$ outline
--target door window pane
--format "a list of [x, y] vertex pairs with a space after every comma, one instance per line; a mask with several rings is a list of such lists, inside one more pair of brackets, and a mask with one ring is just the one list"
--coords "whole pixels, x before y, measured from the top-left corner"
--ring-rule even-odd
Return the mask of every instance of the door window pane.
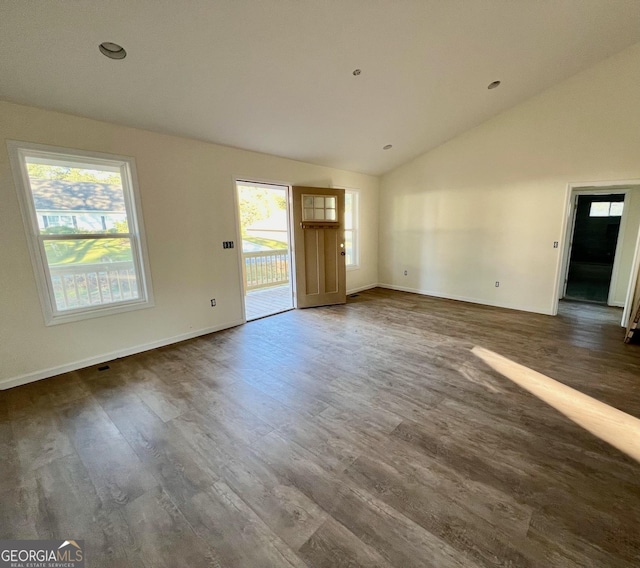
[[337, 221], [336, 206], [336, 198], [333, 196], [322, 196], [302, 195], [303, 209], [303, 221]]

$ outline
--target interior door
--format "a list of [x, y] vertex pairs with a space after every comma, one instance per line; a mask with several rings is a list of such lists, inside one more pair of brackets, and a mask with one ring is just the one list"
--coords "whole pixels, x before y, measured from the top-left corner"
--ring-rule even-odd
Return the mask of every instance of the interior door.
[[346, 303], [346, 256], [344, 238], [344, 189], [335, 189], [293, 186], [292, 191], [292, 221], [294, 229], [294, 240], [296, 308], [302, 308]]

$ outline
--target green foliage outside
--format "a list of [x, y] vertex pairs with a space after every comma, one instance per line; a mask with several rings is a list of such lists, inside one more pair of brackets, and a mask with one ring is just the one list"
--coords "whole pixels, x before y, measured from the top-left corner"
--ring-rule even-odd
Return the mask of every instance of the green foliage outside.
[[254, 223], [268, 218], [278, 211], [286, 209], [286, 199], [282, 192], [259, 187], [238, 185], [240, 207], [241, 227], [242, 237], [246, 238], [246, 229]]
[[[132, 256], [129, 239], [123, 238], [114, 238], [112, 239], [88, 239], [63, 241], [59, 240], [45, 240], [45, 248], [49, 264], [51, 265], [85, 263], [132, 261]], [[93, 232], [74, 228], [64, 227], [50, 227], [41, 231], [42, 235], [53, 234], [89, 234]], [[114, 228], [98, 232], [108, 234], [128, 233], [128, 222], [124, 220], [114, 224]]]
[[243, 241], [253, 243], [262, 247], [266, 250], [273, 250], [284, 249], [288, 248], [287, 242], [261, 238], [259, 237], [249, 236], [243, 238]]
[[121, 185], [121, 178], [119, 173], [113, 173], [96, 170], [57, 166], [33, 163], [27, 163], [27, 170], [30, 178], [34, 178], [52, 180], [58, 180], [76, 182], [91, 182]]
[[83, 264], [88, 263], [133, 261], [129, 239], [85, 239], [87, 240], [51, 241], [45, 241], [45, 248], [49, 265]]

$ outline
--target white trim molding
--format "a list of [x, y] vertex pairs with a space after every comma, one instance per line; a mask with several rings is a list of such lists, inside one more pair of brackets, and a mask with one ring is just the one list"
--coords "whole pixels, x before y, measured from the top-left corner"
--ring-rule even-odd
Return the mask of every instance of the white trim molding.
[[496, 302], [491, 302], [488, 300], [440, 293], [390, 284], [378, 283], [377, 287], [388, 289], [438, 298], [453, 300], [482, 305], [503, 308], [512, 310], [529, 312], [546, 315], [554, 315], [551, 310], [543, 310], [529, 306], [517, 306]]
[[370, 284], [362, 286], [347, 290], [346, 294], [347, 296], [360, 292], [367, 290], [369, 290], [381, 286], [377, 283], [373, 283], [375, 284]]
[[0, 390], [4, 390], [56, 376], [64, 373], [73, 371], [151, 350], [198, 337], [242, 325], [243, 321], [238, 320], [217, 326], [190, 332], [140, 345], [106, 353], [89, 358], [76, 361], [59, 366], [48, 368], [6, 379], [0, 380]]

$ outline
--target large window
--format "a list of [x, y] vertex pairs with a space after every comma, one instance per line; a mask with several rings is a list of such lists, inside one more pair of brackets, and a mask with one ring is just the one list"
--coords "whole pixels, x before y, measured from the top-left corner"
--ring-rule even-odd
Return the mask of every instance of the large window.
[[345, 236], [346, 264], [347, 268], [356, 268], [359, 264], [359, 245], [358, 222], [358, 199], [359, 195], [357, 191], [353, 190], [345, 190]]
[[10, 142], [9, 147], [28, 237], [47, 325], [146, 307], [151, 304], [149, 275], [145, 260], [141, 221], [136, 214], [136, 200], [133, 159], [101, 155], [14, 142]]

